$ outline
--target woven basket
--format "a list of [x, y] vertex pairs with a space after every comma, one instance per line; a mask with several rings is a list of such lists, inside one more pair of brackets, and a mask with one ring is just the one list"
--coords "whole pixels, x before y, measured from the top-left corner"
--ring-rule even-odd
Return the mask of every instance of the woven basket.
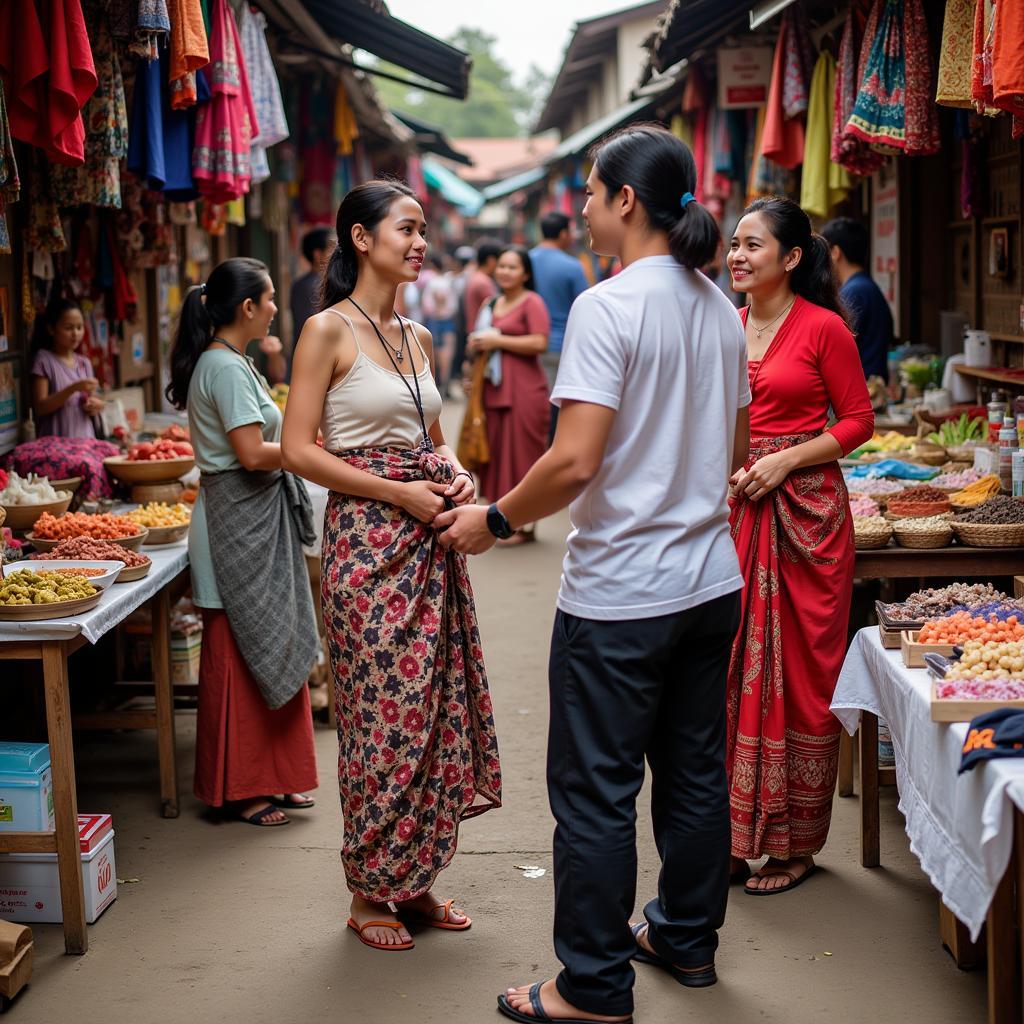
[[946, 451], [950, 459], [957, 462], [974, 464], [974, 454], [977, 444], [973, 443], [971, 444], [948, 446]]
[[885, 528], [875, 527], [868, 530], [854, 530], [855, 547], [860, 550], [878, 549], [887, 546], [892, 536], [892, 528]]
[[916, 502], [895, 500], [888, 503], [887, 508], [887, 515], [891, 515], [897, 518], [920, 518], [947, 513], [951, 511], [951, 505], [948, 500], [924, 502]]
[[953, 537], [952, 525], [924, 532], [908, 530], [901, 530], [898, 524], [892, 528], [897, 542], [903, 548], [928, 549], [942, 548], [949, 545]]
[[1024, 546], [1024, 524], [979, 524], [958, 522], [954, 520], [952, 526], [959, 540], [965, 545], [977, 547], [1013, 547]]
[[940, 466], [948, 460], [946, 450], [940, 446], [924, 445], [915, 445], [910, 452], [910, 457], [914, 462], [931, 466]]

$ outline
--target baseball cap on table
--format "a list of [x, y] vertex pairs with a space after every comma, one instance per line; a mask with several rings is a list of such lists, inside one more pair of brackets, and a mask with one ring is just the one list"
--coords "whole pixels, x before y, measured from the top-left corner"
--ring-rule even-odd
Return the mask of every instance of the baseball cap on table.
[[958, 774], [969, 770], [982, 760], [992, 758], [1024, 757], [1024, 711], [1007, 708], [1002, 708], [975, 717], [969, 724], [967, 737], [964, 744], [962, 758]]

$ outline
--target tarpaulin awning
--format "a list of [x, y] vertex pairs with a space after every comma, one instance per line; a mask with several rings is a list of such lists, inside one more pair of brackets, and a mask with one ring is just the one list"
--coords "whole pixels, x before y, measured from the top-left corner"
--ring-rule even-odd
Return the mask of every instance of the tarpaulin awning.
[[422, 160], [422, 168], [424, 179], [428, 185], [440, 192], [441, 196], [466, 216], [477, 216], [484, 204], [484, 197], [477, 189], [465, 182], [452, 171], [430, 156], [425, 156]]
[[664, 70], [684, 59], [690, 58], [695, 51], [718, 42], [741, 25], [745, 31], [749, 28], [748, 12], [754, 5], [754, 0], [672, 0], [659, 21], [658, 28], [649, 43], [650, 62], [645, 78], [655, 71]]
[[487, 202], [503, 197], [530, 186], [544, 179], [547, 172], [545, 167], [541, 166], [519, 173], [485, 187], [482, 194]]
[[631, 101], [592, 122], [563, 140], [547, 158], [546, 163], [551, 164], [568, 157], [584, 153], [591, 145], [613, 131], [633, 120], [641, 113], [655, 104], [657, 98], [648, 96], [639, 98]]
[[414, 133], [417, 147], [421, 152], [434, 154], [467, 166], [472, 166], [473, 162], [468, 155], [455, 148], [449, 140], [441, 127], [421, 120], [413, 116], [393, 109], [391, 113]]
[[373, 54], [441, 87], [439, 91], [456, 99], [465, 99], [468, 93], [470, 72], [472, 60], [468, 54], [402, 21], [357, 0], [301, 0], [327, 34], [338, 40]]

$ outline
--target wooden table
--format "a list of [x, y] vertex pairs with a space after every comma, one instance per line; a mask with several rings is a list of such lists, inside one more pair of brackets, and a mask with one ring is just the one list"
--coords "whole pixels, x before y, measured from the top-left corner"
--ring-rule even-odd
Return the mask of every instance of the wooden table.
[[894, 579], [943, 577], [986, 577], [1014, 575], [1024, 573], [1024, 548], [976, 548], [956, 544], [949, 547], [937, 549], [909, 549], [893, 545], [875, 550], [860, 550], [856, 551], [855, 579]]
[[[38, 832], [0, 831], [0, 853], [57, 853], [57, 858], [66, 953], [82, 954], [88, 949], [77, 820], [77, 796], [68, 677], [68, 657], [90, 641], [79, 632], [74, 635], [19, 638], [6, 630], [0, 631], [0, 661], [38, 661], [42, 663], [47, 732], [51, 764], [55, 830]], [[156, 555], [156, 549], [145, 552], [154, 558], [153, 579], [135, 584], [115, 584], [111, 591], [132, 588], [141, 596], [134, 602], [128, 592], [119, 602], [118, 619], [106, 628], [113, 628], [137, 607], [147, 603], [152, 616], [152, 662], [156, 706], [153, 711], [112, 712], [94, 716], [82, 716], [82, 728], [155, 729], [157, 734], [162, 809], [164, 817], [178, 817], [178, 788], [175, 757], [174, 710], [170, 668], [169, 620], [171, 591], [187, 576], [187, 556], [173, 559]], [[158, 556], [165, 569], [158, 573]]]

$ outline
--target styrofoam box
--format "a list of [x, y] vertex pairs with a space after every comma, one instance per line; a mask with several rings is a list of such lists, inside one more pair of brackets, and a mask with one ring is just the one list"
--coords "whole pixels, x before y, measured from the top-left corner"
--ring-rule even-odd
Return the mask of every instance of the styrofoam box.
[[0, 742], [0, 830], [33, 831], [46, 831], [54, 828], [51, 768], [48, 744]]
[[[0, 918], [22, 923], [43, 922], [55, 923], [62, 921], [57, 854], [0, 854]], [[78, 816], [86, 922], [92, 925], [117, 896], [117, 884], [112, 821], [109, 814]]]

